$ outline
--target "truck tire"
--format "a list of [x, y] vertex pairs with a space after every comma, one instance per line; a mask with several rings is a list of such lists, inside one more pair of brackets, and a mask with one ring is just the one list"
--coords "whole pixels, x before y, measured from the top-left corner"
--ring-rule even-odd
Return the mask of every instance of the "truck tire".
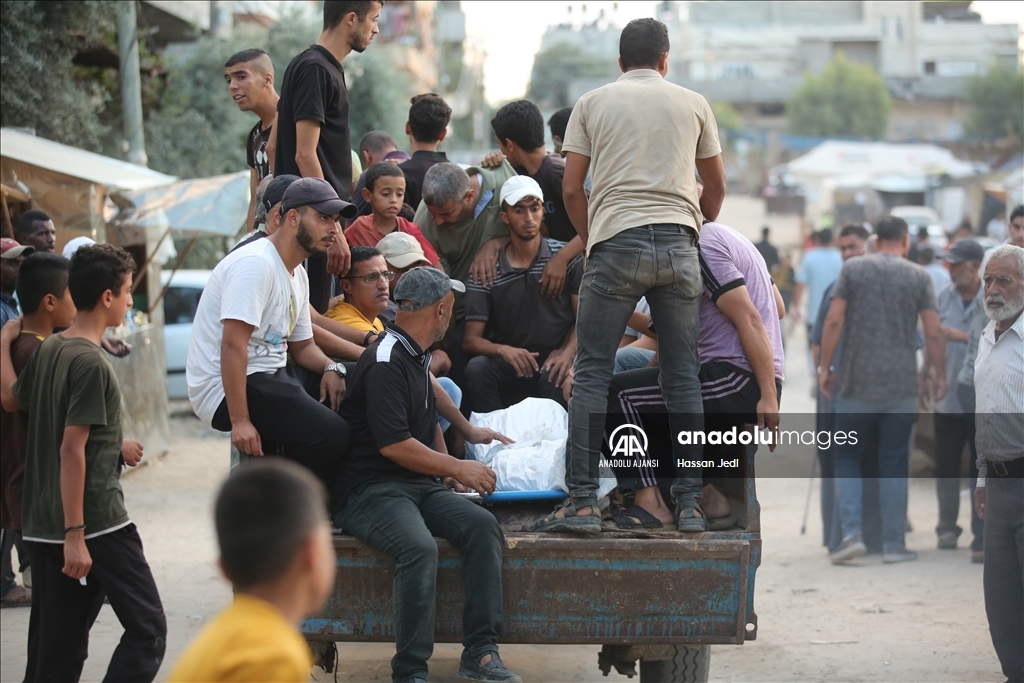
[[706, 645], [694, 647], [689, 647], [677, 645], [671, 659], [650, 661], [640, 659], [640, 683], [705, 683], [709, 680], [710, 646]]

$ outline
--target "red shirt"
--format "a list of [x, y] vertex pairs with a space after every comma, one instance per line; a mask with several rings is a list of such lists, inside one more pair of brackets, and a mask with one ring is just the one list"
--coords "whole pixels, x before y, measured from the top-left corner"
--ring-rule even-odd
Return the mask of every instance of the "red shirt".
[[[344, 232], [345, 237], [349, 247], [360, 246], [375, 247], [382, 237], [373, 226], [373, 214], [357, 218]], [[397, 230], [411, 235], [420, 243], [427, 261], [433, 266], [437, 266], [439, 262], [438, 253], [422, 233], [417, 225], [401, 217], [396, 217], [397, 225]]]
[[[22, 526], [22, 497], [25, 468], [26, 448], [28, 428], [28, 416], [23, 410], [13, 414], [0, 407], [0, 528], [21, 530]], [[11, 344], [10, 352], [13, 366], [16, 374], [21, 374], [33, 353], [38, 349], [42, 342], [42, 338], [31, 332], [23, 331]]]

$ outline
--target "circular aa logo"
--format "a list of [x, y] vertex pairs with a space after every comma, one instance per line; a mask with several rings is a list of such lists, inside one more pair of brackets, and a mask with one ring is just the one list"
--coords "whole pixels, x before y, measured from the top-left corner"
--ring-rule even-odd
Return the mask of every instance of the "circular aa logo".
[[611, 448], [611, 456], [634, 457], [645, 458], [648, 447], [648, 439], [643, 429], [638, 426], [628, 423], [616, 427], [612, 432], [609, 438], [609, 444]]

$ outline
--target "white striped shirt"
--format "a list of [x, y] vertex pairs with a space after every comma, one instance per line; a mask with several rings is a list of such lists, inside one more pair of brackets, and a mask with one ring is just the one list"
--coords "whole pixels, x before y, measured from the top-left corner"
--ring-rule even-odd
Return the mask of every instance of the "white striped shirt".
[[1024, 315], [1021, 315], [1009, 329], [996, 338], [995, 321], [990, 321], [982, 333], [975, 365], [976, 411], [976, 443], [978, 455], [979, 477], [978, 486], [984, 486], [984, 476], [987, 471], [986, 461], [1004, 462], [1024, 457], [1024, 347]]

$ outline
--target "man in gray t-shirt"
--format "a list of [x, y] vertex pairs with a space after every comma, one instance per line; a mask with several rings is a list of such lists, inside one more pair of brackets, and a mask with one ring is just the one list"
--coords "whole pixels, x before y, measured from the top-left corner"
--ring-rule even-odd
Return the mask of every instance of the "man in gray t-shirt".
[[[821, 391], [828, 397], [835, 393], [836, 432], [855, 433], [857, 437], [835, 446], [836, 474], [843, 542], [829, 557], [837, 565], [866, 553], [861, 534], [861, 451], [872, 437], [877, 437], [880, 481], [879, 492], [882, 521], [883, 561], [890, 563], [916, 559], [916, 554], [905, 549], [904, 533], [907, 487], [906, 483], [910, 434], [915, 420], [918, 395], [915, 333], [918, 316], [924, 325], [928, 358], [934, 367], [945, 368], [945, 345], [939, 322], [933, 285], [927, 272], [904, 258], [909, 248], [908, 228], [903, 219], [888, 217], [877, 224], [878, 253], [845, 262], [832, 294], [832, 305], [825, 322], [818, 376]], [[934, 387], [936, 401], [946, 394], [945, 374], [937, 376]], [[836, 374], [832, 373], [833, 356], [841, 334], [844, 342]]]

